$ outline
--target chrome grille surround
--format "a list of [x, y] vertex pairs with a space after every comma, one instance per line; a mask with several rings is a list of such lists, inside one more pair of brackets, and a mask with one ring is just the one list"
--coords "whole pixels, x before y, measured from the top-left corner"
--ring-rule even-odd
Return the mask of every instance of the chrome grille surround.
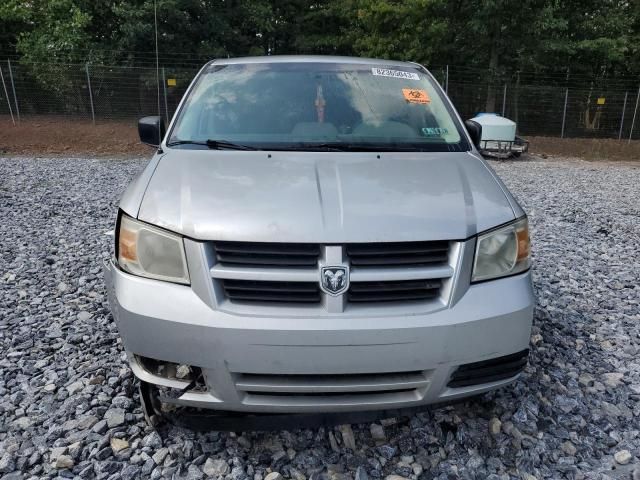
[[[241, 313], [259, 305], [262, 314], [276, 313], [276, 309], [296, 315], [321, 316], [349, 312], [375, 315], [414, 313], [418, 311], [434, 311], [445, 307], [451, 299], [453, 281], [459, 265], [466, 242], [440, 241], [422, 242], [369, 243], [337, 245], [237, 242], [207, 242], [210, 274], [214, 282], [214, 296], [218, 307], [228, 311]], [[323, 267], [345, 265], [350, 269], [350, 287], [342, 295], [332, 296], [314, 288], [320, 286], [320, 273]]]

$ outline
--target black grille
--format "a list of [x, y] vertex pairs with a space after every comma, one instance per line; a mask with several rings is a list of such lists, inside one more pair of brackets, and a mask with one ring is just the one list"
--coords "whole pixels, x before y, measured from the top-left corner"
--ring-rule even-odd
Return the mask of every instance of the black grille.
[[317, 244], [281, 243], [226, 242], [222, 241], [214, 242], [217, 261], [224, 265], [236, 265], [266, 267], [272, 266], [281, 267], [312, 267], [317, 265], [320, 249]]
[[346, 250], [352, 266], [359, 267], [401, 267], [431, 265], [447, 262], [448, 257], [449, 241], [429, 241], [427, 242], [372, 243], [348, 244]]
[[367, 391], [328, 392], [284, 392], [270, 393], [259, 391], [246, 391], [247, 394], [255, 396], [283, 397], [304, 398], [318, 398], [316, 397], [327, 398], [354, 397], [360, 396], [365, 397], [370, 397], [373, 395], [383, 395], [388, 393], [401, 394], [411, 393], [416, 391], [416, 389], [405, 388], [393, 390], [393, 389], [382, 391], [377, 390]]
[[382, 302], [405, 301], [416, 301], [432, 299], [439, 295], [441, 284], [441, 280], [409, 280], [407, 281], [388, 281], [366, 282], [355, 282], [351, 284], [348, 293], [348, 302]]
[[232, 301], [245, 302], [275, 302], [298, 303], [320, 303], [320, 292], [318, 283], [314, 282], [287, 282], [265, 281], [231, 280], [222, 280], [222, 286], [228, 299]]
[[519, 352], [509, 355], [483, 361], [461, 365], [455, 371], [451, 377], [448, 386], [452, 388], [469, 386], [483, 384], [507, 379], [514, 376], [523, 370], [527, 363], [529, 350], [526, 349]]

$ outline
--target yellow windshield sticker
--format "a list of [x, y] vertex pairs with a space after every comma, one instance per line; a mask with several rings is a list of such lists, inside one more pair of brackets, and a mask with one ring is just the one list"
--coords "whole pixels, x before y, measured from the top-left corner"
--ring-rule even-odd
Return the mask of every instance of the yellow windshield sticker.
[[426, 104], [430, 103], [430, 98], [426, 90], [419, 89], [415, 89], [405, 88], [407, 89], [402, 89], [403, 95], [405, 99], [410, 103]]
[[174, 78], [168, 78], [167, 81], [167, 85], [170, 86], [176, 86], [177, 84], [177, 80]]

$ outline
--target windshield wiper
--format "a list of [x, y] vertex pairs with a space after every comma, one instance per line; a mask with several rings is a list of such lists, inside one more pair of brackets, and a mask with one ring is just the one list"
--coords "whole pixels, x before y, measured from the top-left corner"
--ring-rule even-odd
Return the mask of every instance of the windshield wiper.
[[358, 143], [334, 142], [326, 142], [322, 143], [303, 143], [294, 146], [283, 148], [277, 148], [281, 150], [308, 151], [326, 150], [331, 151], [356, 152], [396, 151], [421, 151], [420, 148], [412, 145], [392, 144], [382, 144]]
[[316, 151], [320, 150], [331, 151], [353, 151], [351, 147], [347, 144], [339, 142], [324, 142], [320, 143], [302, 143], [290, 145], [277, 146], [277, 150], [292, 151]]
[[258, 150], [256, 147], [230, 142], [224, 140], [220, 140], [208, 139], [205, 144], [211, 149], [222, 150]]
[[216, 150], [254, 150], [293, 151], [322, 151], [345, 152], [413, 152], [426, 150], [417, 145], [413, 144], [394, 143], [378, 144], [363, 142], [354, 143], [346, 142], [302, 142], [290, 144], [256, 147], [231, 142], [224, 140], [209, 139], [205, 141], [189, 140], [177, 140], [166, 145], [169, 147], [180, 145], [200, 145]]
[[223, 140], [218, 140], [210, 139], [205, 141], [185, 140], [178, 140], [167, 144], [168, 147], [171, 147], [179, 145], [199, 145], [208, 147], [209, 149], [220, 150], [259, 150], [256, 148], [251, 146], [239, 144], [234, 143]]

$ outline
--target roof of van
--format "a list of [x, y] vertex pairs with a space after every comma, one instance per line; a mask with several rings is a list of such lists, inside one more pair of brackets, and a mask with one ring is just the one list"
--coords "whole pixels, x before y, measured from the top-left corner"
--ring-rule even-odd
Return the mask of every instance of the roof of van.
[[392, 60], [342, 56], [301, 55], [274, 55], [272, 56], [261, 56], [215, 59], [208, 63], [223, 64], [237, 64], [260, 63], [334, 63], [359, 64], [395, 66], [400, 67], [417, 67], [418, 63]]

